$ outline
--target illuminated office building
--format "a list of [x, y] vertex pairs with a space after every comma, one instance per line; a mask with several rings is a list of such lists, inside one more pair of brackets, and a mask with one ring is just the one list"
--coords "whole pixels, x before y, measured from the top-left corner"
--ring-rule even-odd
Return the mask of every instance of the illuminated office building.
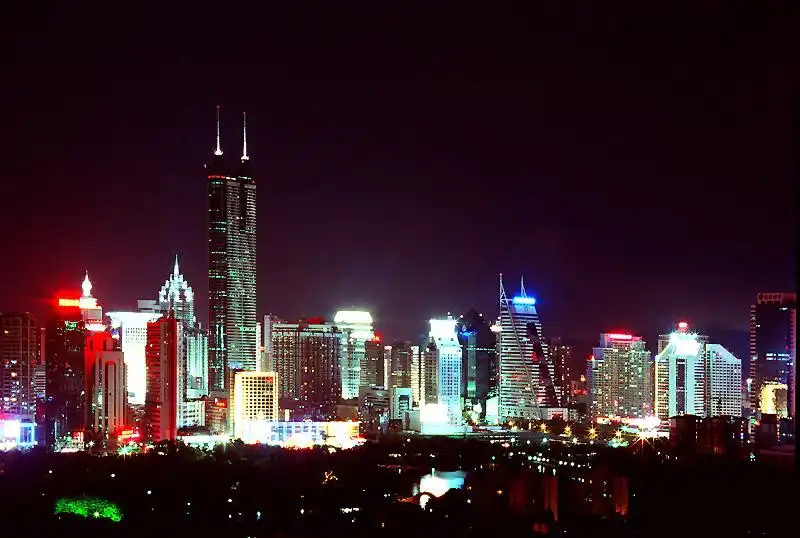
[[749, 342], [750, 354], [750, 366], [749, 375], [752, 385], [749, 392], [750, 401], [748, 402], [751, 409], [761, 412], [760, 401], [763, 387], [767, 384], [777, 384], [786, 385], [788, 390], [787, 412], [793, 416], [795, 402], [794, 387], [794, 370], [796, 363], [796, 293], [758, 293], [755, 305], [751, 305]]
[[178, 364], [180, 355], [182, 324], [171, 315], [165, 315], [156, 321], [148, 323], [147, 329], [145, 413], [144, 417], [146, 438], [154, 443], [163, 440], [175, 440], [177, 432], [178, 406]]
[[45, 442], [52, 447], [56, 442], [84, 427], [84, 360], [85, 326], [78, 299], [60, 298], [49, 315], [45, 328]]
[[628, 334], [608, 333], [601, 334], [599, 346], [594, 348], [594, 353], [587, 366], [587, 379], [589, 387], [589, 395], [590, 411], [593, 419], [601, 417], [642, 418], [653, 416], [653, 379], [651, 354], [646, 348], [645, 342], [642, 338]]
[[570, 404], [569, 390], [570, 386], [570, 370], [572, 359], [572, 346], [560, 338], [555, 338], [550, 341], [549, 349], [553, 371], [553, 382], [559, 406], [566, 407]]
[[255, 371], [258, 366], [258, 349], [256, 305], [256, 184], [251, 172], [246, 143], [246, 122], [244, 131], [243, 152], [236, 171], [224, 161], [220, 140], [219, 108], [217, 108], [217, 129], [216, 148], [207, 169], [208, 192], [209, 320], [209, 389], [217, 394], [228, 395], [227, 370]]
[[501, 419], [518, 418], [533, 419], [545, 417], [542, 407], [558, 407], [558, 398], [550, 375], [549, 352], [533, 297], [528, 297], [521, 281], [521, 295], [511, 298], [506, 295], [501, 276], [500, 285], [500, 319], [499, 352], [500, 374], [499, 415]]
[[[424, 396], [425, 404], [438, 404], [446, 410], [447, 422], [452, 425], [460, 425], [463, 421], [461, 401], [462, 377], [462, 351], [456, 330], [457, 320], [449, 316], [445, 319], [431, 319], [427, 346], [425, 354], [426, 358], [424, 362], [425, 392]], [[407, 395], [412, 398], [412, 390]]]
[[684, 415], [706, 416], [707, 405], [706, 346], [708, 338], [688, 330], [688, 325], [681, 321], [677, 330], [669, 334], [659, 336], [658, 353], [654, 362], [654, 397], [655, 415], [662, 420], [666, 420], [673, 416]]
[[336, 325], [319, 320], [311, 320], [292, 323], [280, 322], [273, 322], [270, 331], [272, 338], [272, 360], [278, 379], [278, 395], [282, 399], [320, 404], [336, 404], [341, 396], [340, 361], [343, 334]]
[[13, 312], [0, 315], [0, 414], [4, 413], [9, 415], [31, 417], [36, 413], [35, 371], [37, 367], [40, 336], [35, 320], [31, 314]]
[[399, 341], [392, 344], [389, 355], [389, 365], [390, 369], [388, 373], [388, 388], [394, 387], [407, 388], [411, 388], [411, 371], [413, 355], [417, 346], [412, 346], [411, 342], [403, 341]]
[[334, 322], [345, 336], [341, 340], [342, 349], [340, 353], [341, 389], [342, 398], [347, 399], [358, 398], [359, 392], [361, 364], [364, 360], [366, 355], [366, 342], [372, 341], [374, 337], [372, 316], [369, 312], [361, 311], [338, 311], [334, 317]]
[[147, 340], [147, 324], [157, 320], [162, 316], [157, 312], [131, 312], [115, 311], [107, 314], [111, 321], [111, 331], [119, 340], [126, 367], [127, 404], [137, 406], [144, 405], [146, 388], [146, 365], [145, 352]]
[[488, 398], [497, 396], [499, 367], [497, 353], [497, 337], [481, 314], [473, 309], [459, 318], [457, 330], [458, 339], [462, 349], [462, 396], [466, 410], [471, 412], [478, 408], [477, 418], [485, 417], [486, 403]]
[[278, 393], [278, 386], [275, 372], [236, 372], [234, 380], [234, 395], [231, 410], [233, 415], [234, 437], [249, 442], [261, 439], [266, 435], [270, 424], [279, 420]]
[[361, 393], [361, 388], [364, 387], [368, 388], [378, 386], [384, 386], [384, 362], [383, 358], [384, 350], [384, 346], [377, 334], [373, 340], [365, 342], [365, 354], [360, 367], [360, 381], [359, 396]]
[[743, 404], [741, 387], [742, 383], [742, 373], [741, 360], [734, 355], [720, 344], [706, 344], [705, 349], [706, 371], [707, 380], [706, 405], [706, 416], [730, 416], [741, 417]]
[[86, 401], [84, 405], [86, 427], [103, 436], [120, 432], [126, 424], [127, 412], [127, 396], [125, 368], [123, 354], [117, 341], [110, 332], [95, 332], [87, 335], [84, 349], [85, 393]]

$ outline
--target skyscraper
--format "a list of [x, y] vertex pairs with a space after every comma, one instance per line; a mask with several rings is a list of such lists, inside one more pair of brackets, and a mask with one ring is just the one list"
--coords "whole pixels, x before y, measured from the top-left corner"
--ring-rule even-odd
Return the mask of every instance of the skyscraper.
[[39, 346], [40, 334], [33, 316], [27, 313], [5, 313], [0, 316], [0, 413], [32, 417], [36, 410], [36, 402], [34, 378], [34, 374], [37, 364], [37, 352]]
[[[436, 401], [432, 401], [431, 394], [424, 395], [428, 403], [437, 403], [446, 409], [448, 423], [452, 425], [459, 425], [463, 423], [463, 417], [461, 405], [462, 375], [462, 350], [458, 340], [456, 328], [457, 320], [449, 316], [445, 319], [431, 319], [427, 350], [426, 354], [429, 359], [426, 364], [432, 372], [435, 371], [435, 378]], [[409, 406], [412, 398], [412, 391], [408, 389]], [[433, 374], [427, 379], [434, 379]]]
[[569, 391], [571, 378], [570, 371], [573, 351], [572, 346], [562, 339], [557, 337], [552, 339], [549, 348], [553, 370], [553, 381], [560, 406], [565, 407], [570, 404], [570, 396]]
[[84, 400], [82, 394], [84, 387], [84, 350], [85, 328], [78, 299], [66, 298], [59, 298], [48, 319], [45, 329], [45, 365], [46, 369], [45, 396], [45, 441], [48, 446], [52, 446], [59, 440], [84, 426]]
[[343, 333], [340, 361], [341, 379], [342, 386], [341, 390], [342, 398], [347, 399], [358, 398], [360, 381], [360, 368], [365, 356], [365, 342], [370, 341], [374, 338], [372, 315], [368, 312], [352, 310], [348, 311], [338, 311], [334, 317], [334, 322]]
[[465, 402], [465, 409], [471, 412], [476, 405], [481, 406], [480, 418], [485, 417], [486, 403], [487, 398], [497, 395], [498, 362], [497, 357], [497, 337], [481, 314], [474, 310], [470, 310], [467, 314], [460, 317], [458, 323], [458, 339], [462, 349], [462, 396]]
[[340, 359], [342, 340], [345, 336], [336, 325], [318, 319], [291, 323], [273, 322], [271, 327], [273, 363], [277, 374], [278, 392], [282, 405], [290, 406], [292, 401], [319, 405], [326, 409], [336, 404], [341, 396]]
[[223, 160], [220, 136], [219, 107], [217, 107], [217, 127], [216, 148], [211, 161], [207, 166], [208, 196], [209, 328], [210, 381], [209, 389], [217, 394], [228, 395], [227, 370], [256, 370], [258, 362], [258, 346], [256, 308], [256, 184], [251, 172], [246, 142], [246, 117], [244, 118], [243, 151], [238, 167], [234, 170]]
[[654, 400], [655, 416], [663, 421], [677, 415], [685, 415], [706, 416], [707, 393], [706, 356], [706, 346], [708, 338], [688, 330], [688, 324], [681, 322], [677, 330], [669, 334], [659, 335], [658, 352], [654, 362]]
[[145, 402], [146, 382], [146, 364], [145, 351], [147, 340], [147, 324], [161, 318], [160, 312], [130, 312], [114, 311], [107, 314], [111, 321], [111, 331], [118, 336], [121, 346], [126, 368], [127, 403], [131, 406], [143, 406]]
[[154, 442], [165, 440], [175, 440], [177, 432], [178, 406], [178, 362], [180, 355], [182, 325], [173, 316], [165, 315], [158, 320], [147, 324], [147, 335], [146, 364], [147, 362], [145, 409], [145, 437]]
[[651, 353], [647, 351], [645, 341], [641, 338], [630, 334], [609, 333], [601, 334], [600, 345], [594, 348], [594, 353], [587, 366], [587, 375], [589, 387], [591, 412], [592, 418], [603, 417], [645, 418], [653, 415], [653, 383]]
[[111, 332], [95, 332], [87, 336], [84, 352], [85, 362], [85, 422], [88, 428], [93, 430], [99, 439], [119, 432], [126, 423], [127, 397], [123, 353], [120, 349], [118, 340], [112, 337]]
[[557, 407], [558, 401], [550, 373], [548, 346], [543, 335], [542, 326], [535, 305], [535, 298], [527, 296], [522, 280], [520, 296], [508, 298], [500, 276], [500, 348], [499, 352], [500, 372], [500, 385], [499, 414], [501, 418], [521, 418], [530, 419], [543, 418], [541, 407]]
[[796, 363], [796, 293], [759, 293], [755, 304], [751, 306], [749, 343], [750, 347], [750, 369], [749, 376], [752, 381], [749, 404], [751, 409], [757, 411], [761, 410], [760, 398], [764, 385], [769, 384], [787, 385], [788, 391], [788, 405], [790, 412], [794, 413], [795, 389], [793, 382]]

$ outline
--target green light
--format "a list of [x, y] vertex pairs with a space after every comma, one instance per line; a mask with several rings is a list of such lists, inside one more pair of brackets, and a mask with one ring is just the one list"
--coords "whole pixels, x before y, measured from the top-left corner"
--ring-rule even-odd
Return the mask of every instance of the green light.
[[109, 519], [114, 522], [120, 522], [122, 518], [122, 513], [119, 507], [115, 504], [105, 500], [96, 498], [79, 497], [77, 498], [61, 498], [56, 501], [54, 512], [56, 514], [72, 514], [81, 516], [87, 518], [89, 517]]

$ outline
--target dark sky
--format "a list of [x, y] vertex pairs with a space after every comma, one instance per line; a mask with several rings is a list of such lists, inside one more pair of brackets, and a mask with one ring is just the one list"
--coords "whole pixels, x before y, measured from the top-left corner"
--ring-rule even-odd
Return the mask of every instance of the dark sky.
[[513, 288], [523, 272], [529, 293], [537, 296], [546, 333], [594, 341], [601, 331], [626, 329], [649, 336], [667, 330], [678, 317], [704, 328], [744, 330], [755, 292], [795, 289], [794, 210], [792, 196], [792, 106], [797, 86], [792, 19], [778, 9], [752, 4], [749, 11], [700, 1], [688, 9], [667, 9], [657, 2], [625, 10], [604, 6], [574, 12], [558, 1], [546, 8], [520, 7], [528, 2], [479, 11], [415, 9], [401, 2], [394, 11], [333, 2], [327, 9], [248, 9], [225, 2], [185, 4], [195, 8], [120, 9], [33, 7], [20, 1], [6, 13], [2, 123], [5, 179], [0, 199], [1, 259], [0, 310], [25, 309], [39, 312], [58, 287], [78, 285], [87, 267], [106, 308], [134, 308], [136, 298], [155, 297], [177, 251], [206, 318], [206, 187], [203, 167], [214, 146], [214, 106], [222, 105], [224, 152], [234, 158], [240, 151], [240, 114], [248, 111], [250, 155], [259, 186], [259, 311], [286, 317], [326, 315], [350, 305], [371, 309], [385, 338], [417, 338], [429, 316], [477, 308], [491, 318], [497, 315], [497, 274], [502, 271]]

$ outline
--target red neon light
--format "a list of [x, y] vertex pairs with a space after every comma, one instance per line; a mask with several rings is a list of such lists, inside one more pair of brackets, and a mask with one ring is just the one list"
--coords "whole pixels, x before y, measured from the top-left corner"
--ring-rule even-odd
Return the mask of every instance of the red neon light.
[[616, 340], [632, 340], [633, 336], [629, 334], [613, 333], [611, 333], [607, 335], [609, 339]]
[[379, 335], [375, 334], [374, 337], [374, 342], [379, 343], [381, 342], [381, 339]]
[[59, 298], [58, 301], [58, 306], [61, 307], [80, 307], [80, 300], [78, 299]]
[[686, 322], [679, 322], [678, 326], [680, 329], [684, 329], [688, 328], [688, 323]]

